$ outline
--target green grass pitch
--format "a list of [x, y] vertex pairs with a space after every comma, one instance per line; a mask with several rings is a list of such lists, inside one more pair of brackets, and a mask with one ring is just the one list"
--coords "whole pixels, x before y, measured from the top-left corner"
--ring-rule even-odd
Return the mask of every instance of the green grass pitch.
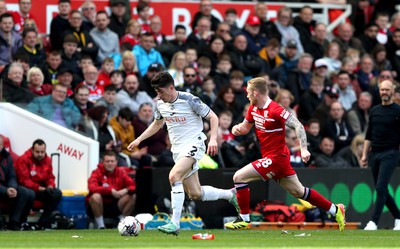
[[[328, 230], [306, 230], [302, 231], [298, 230], [288, 231], [290, 234], [284, 234], [279, 230], [240, 230], [236, 231], [224, 230], [189, 230], [183, 231], [177, 236], [163, 234], [154, 230], [149, 230], [141, 231], [140, 235], [136, 237], [121, 237], [116, 229], [107, 229], [105, 230], [56, 230], [24, 232], [14, 232], [8, 231], [0, 232], [0, 248], [106, 248], [204, 248], [208, 249], [215, 248], [227, 248], [231, 249], [236, 248], [299, 248], [303, 249], [308, 248], [400, 248], [400, 231], [384, 230], [374, 231], [352, 230], [343, 232]], [[192, 235], [196, 233], [212, 233], [216, 236], [214, 240], [193, 240]], [[306, 236], [298, 236], [304, 234]]]

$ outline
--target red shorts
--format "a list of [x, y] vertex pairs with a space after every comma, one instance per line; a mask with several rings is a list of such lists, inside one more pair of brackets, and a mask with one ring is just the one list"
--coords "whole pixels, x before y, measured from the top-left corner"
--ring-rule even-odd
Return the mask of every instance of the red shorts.
[[260, 176], [265, 180], [273, 179], [278, 180], [284, 177], [294, 175], [296, 174], [290, 163], [290, 155], [281, 154], [274, 156], [261, 158], [251, 163]]

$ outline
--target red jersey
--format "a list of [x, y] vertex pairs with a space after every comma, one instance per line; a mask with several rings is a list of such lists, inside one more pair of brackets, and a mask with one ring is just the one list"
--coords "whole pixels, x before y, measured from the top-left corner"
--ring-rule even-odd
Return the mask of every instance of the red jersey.
[[96, 85], [99, 87], [103, 88], [108, 85], [110, 84], [110, 75], [102, 70], [99, 73], [97, 83]]
[[37, 24], [37, 21], [35, 17], [30, 13], [25, 17], [21, 15], [18, 11], [10, 11], [8, 12], [12, 15], [14, 23], [14, 29], [15, 31], [20, 33], [22, 32], [25, 21], [25, 20], [29, 19], [33, 19]]
[[88, 180], [88, 184], [89, 194], [86, 199], [88, 200], [93, 193], [98, 193], [103, 196], [106, 202], [111, 202], [114, 198], [112, 195], [112, 189], [119, 190], [124, 188], [128, 188], [129, 194], [133, 194], [136, 190], [136, 185], [132, 178], [125, 172], [125, 170], [117, 166], [113, 172], [107, 172], [104, 167], [102, 163], [98, 164], [98, 168], [92, 171], [91, 175]]
[[260, 144], [262, 156], [265, 157], [271, 157], [272, 155], [285, 154], [289, 156], [290, 152], [286, 146], [285, 139], [285, 123], [291, 115], [291, 113], [287, 111], [277, 103], [268, 98], [268, 100], [262, 110], [255, 106], [251, 105], [248, 110], [247, 114], [246, 119], [249, 123], [255, 124], [255, 132]]
[[50, 186], [55, 187], [55, 177], [53, 174], [52, 162], [50, 157], [46, 155], [44, 159], [39, 162], [35, 159], [32, 154], [31, 149], [29, 149], [15, 162], [15, 169], [17, 177], [19, 184], [35, 191], [35, 192], [39, 191], [39, 186], [46, 187]]

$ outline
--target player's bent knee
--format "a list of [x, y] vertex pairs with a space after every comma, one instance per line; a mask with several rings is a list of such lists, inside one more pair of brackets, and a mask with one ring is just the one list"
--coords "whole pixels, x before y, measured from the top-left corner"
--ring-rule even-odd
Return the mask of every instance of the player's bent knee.
[[192, 192], [188, 193], [189, 198], [192, 200], [202, 200], [202, 194], [200, 190], [200, 192], [196, 191], [194, 192]]

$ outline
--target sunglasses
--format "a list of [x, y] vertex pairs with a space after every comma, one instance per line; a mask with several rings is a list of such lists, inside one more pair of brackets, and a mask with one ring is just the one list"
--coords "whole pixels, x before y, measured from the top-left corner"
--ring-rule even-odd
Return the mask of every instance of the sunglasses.
[[196, 77], [196, 74], [185, 74], [185, 77]]

